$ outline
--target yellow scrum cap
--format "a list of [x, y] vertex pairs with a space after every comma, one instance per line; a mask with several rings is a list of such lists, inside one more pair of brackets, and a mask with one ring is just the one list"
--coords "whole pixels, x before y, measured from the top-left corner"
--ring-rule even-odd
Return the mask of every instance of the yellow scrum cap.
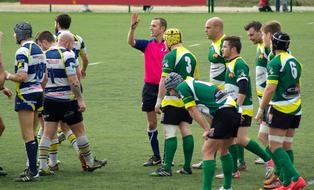
[[166, 42], [167, 46], [168, 50], [169, 49], [174, 45], [182, 42], [181, 31], [180, 33], [179, 29], [175, 28], [170, 28], [172, 29], [167, 29], [164, 34], [164, 38]]

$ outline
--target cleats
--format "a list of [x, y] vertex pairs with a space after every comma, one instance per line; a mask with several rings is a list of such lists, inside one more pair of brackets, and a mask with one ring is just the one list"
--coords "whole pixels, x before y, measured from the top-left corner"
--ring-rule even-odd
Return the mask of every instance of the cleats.
[[273, 180], [269, 182], [271, 183], [265, 184], [265, 181], [264, 184], [264, 189], [266, 190], [270, 190], [278, 188], [282, 186], [282, 184], [278, 177], [274, 176], [276, 177], [272, 179]]
[[[232, 177], [235, 179], [240, 179], [240, 171], [238, 170], [237, 172], [233, 173], [232, 172]], [[223, 179], [224, 178], [224, 174], [222, 173], [215, 176], [217, 179]]]
[[39, 172], [39, 176], [49, 176], [54, 175], [54, 172], [50, 170], [49, 166], [47, 169], [40, 169]]
[[201, 161], [198, 163], [192, 164], [192, 168], [197, 169], [202, 169], [202, 161]]
[[161, 164], [161, 158], [154, 155], [146, 161], [143, 165], [143, 166], [148, 167], [149, 166], [153, 166]]
[[238, 168], [239, 171], [247, 171], [248, 169], [246, 164], [244, 163], [239, 163]]
[[58, 164], [53, 165], [55, 166], [51, 166], [49, 165], [50, 172], [51, 171], [59, 171], [59, 169]]
[[165, 177], [167, 177], [172, 176], [172, 175], [171, 171], [167, 171], [162, 167], [158, 168], [157, 170], [150, 174], [150, 176]]
[[[266, 170], [265, 174], [265, 178], [264, 185], [266, 181], [266, 184], [268, 184], [272, 181], [274, 177], [274, 169], [271, 167], [267, 167]], [[275, 177], [277, 177], [276, 175]], [[272, 180], [269, 180], [270, 179]], [[268, 183], [267, 182], [268, 180]]]
[[29, 169], [25, 169], [20, 176], [15, 179], [14, 181], [17, 182], [34, 182], [39, 180], [39, 173], [38, 173], [35, 175], [32, 174]]
[[256, 158], [257, 159], [253, 162], [256, 164], [262, 165], [265, 164], [264, 160], [261, 158], [260, 157]]
[[291, 182], [291, 183], [288, 187], [292, 190], [298, 190], [303, 189], [306, 185], [306, 181], [301, 177], [300, 176], [296, 182]]
[[178, 170], [177, 169], [176, 173], [181, 174], [187, 175], [191, 175], [192, 173], [192, 172], [191, 168], [188, 169], [182, 168]]
[[106, 165], [107, 164], [107, 160], [98, 160], [94, 158], [94, 162], [93, 166], [89, 166], [87, 165], [86, 171], [90, 172], [94, 172], [93, 171], [102, 167]]
[[7, 173], [1, 166], [0, 168], [0, 176], [6, 176], [7, 174]]
[[87, 171], [87, 166], [86, 161], [82, 153], [79, 154], [79, 159], [81, 163], [81, 166], [83, 171]]

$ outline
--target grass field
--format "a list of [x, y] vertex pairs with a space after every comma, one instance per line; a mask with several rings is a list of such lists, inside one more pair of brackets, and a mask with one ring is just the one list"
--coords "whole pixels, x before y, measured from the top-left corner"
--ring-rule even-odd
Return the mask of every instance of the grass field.
[[[145, 115], [140, 111], [141, 99], [141, 90], [143, 83], [143, 56], [140, 52], [130, 48], [126, 42], [130, 19], [130, 14], [71, 14], [73, 22], [71, 30], [84, 37], [91, 63], [100, 62], [100, 64], [89, 66], [87, 74], [87, 78], [83, 81], [84, 95], [87, 105], [87, 110], [85, 114], [85, 123], [92, 146], [93, 152], [98, 158], [106, 158], [110, 161], [106, 167], [91, 174], [81, 172], [79, 160], [69, 143], [63, 143], [59, 149], [59, 159], [63, 162], [60, 166], [61, 170], [54, 176], [41, 178], [40, 182], [23, 184], [12, 181], [23, 170], [25, 163], [25, 149], [21, 136], [16, 114], [13, 110], [14, 99], [7, 100], [4, 96], [0, 96], [0, 113], [6, 124], [7, 129], [0, 139], [0, 165], [8, 171], [9, 176], [0, 178], [0, 189], [75, 189], [146, 190], [150, 189], [167, 190], [188, 190], [201, 189], [202, 170], [194, 170], [192, 176], [182, 176], [175, 174], [168, 178], [154, 178], [146, 175], [157, 168], [145, 168], [141, 165], [150, 155], [150, 148], [146, 133], [146, 124]], [[314, 176], [314, 146], [312, 142], [314, 135], [312, 131], [314, 120], [312, 114], [314, 103], [313, 61], [314, 45], [314, 13], [268, 14], [247, 13], [245, 14], [214, 14], [224, 20], [226, 34], [241, 35], [243, 46], [242, 55], [250, 65], [251, 77], [255, 85], [254, 60], [256, 47], [249, 42], [243, 29], [243, 25], [254, 19], [263, 22], [275, 19], [281, 22], [284, 30], [290, 34], [292, 39], [291, 49], [294, 54], [304, 66], [302, 81], [303, 115], [301, 125], [294, 139], [295, 162], [297, 167], [303, 176], [308, 179]], [[170, 27], [176, 27], [181, 29], [185, 46], [195, 53], [200, 63], [200, 74], [202, 80], [208, 80], [209, 65], [207, 59], [208, 42], [203, 31], [205, 21], [212, 15], [206, 14], [142, 14], [140, 25], [136, 33], [137, 37], [149, 38], [148, 28], [151, 18], [158, 16], [166, 18]], [[28, 21], [32, 23], [34, 31], [48, 30], [53, 31], [55, 14], [43, 13], [0, 13], [0, 30], [6, 34], [3, 44], [3, 51], [6, 69], [13, 73], [14, 55], [17, 47], [13, 38], [13, 28], [18, 21]], [[238, 190], [254, 190], [259, 188], [262, 183], [264, 172], [263, 167], [254, 165], [255, 156], [246, 151], [246, 160], [249, 167], [248, 171], [242, 173], [241, 179], [233, 182], [233, 189]], [[195, 151], [193, 161], [197, 162], [201, 158], [202, 130], [194, 123], [192, 127], [195, 140]], [[179, 137], [177, 153], [176, 153], [174, 170], [176, 170], [183, 161], [182, 150], [182, 144]], [[258, 129], [254, 122], [249, 135], [255, 139]], [[162, 128], [160, 126], [160, 135], [159, 139], [163, 148]], [[222, 182], [216, 180], [213, 189], [217, 189]], [[13, 89], [14, 85], [11, 81], [6, 84]], [[217, 158], [218, 172], [220, 171], [220, 162]], [[306, 188], [314, 190], [313, 186]], [[200, 45], [188, 47], [196, 44]]]

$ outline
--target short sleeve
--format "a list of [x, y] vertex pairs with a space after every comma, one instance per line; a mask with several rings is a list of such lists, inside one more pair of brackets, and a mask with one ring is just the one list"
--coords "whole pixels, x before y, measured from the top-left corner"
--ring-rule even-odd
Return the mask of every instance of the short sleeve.
[[75, 56], [73, 52], [71, 51], [72, 52], [68, 51], [67, 51], [65, 52], [64, 52], [65, 68], [67, 76], [76, 75], [76, 67], [77, 69], [76, 63]]
[[176, 59], [174, 55], [173, 55], [171, 51], [170, 53], [166, 54], [162, 62], [162, 76], [165, 76], [170, 73], [174, 70], [175, 63], [175, 59]]
[[27, 74], [28, 70], [28, 61], [29, 63], [27, 55], [24, 54], [20, 52], [17, 52], [16, 57], [16, 66], [15, 64], [16, 70], [15, 68], [16, 72], [17, 73], [22, 72], [26, 72]]
[[236, 81], [239, 82], [241, 80], [247, 80], [248, 82], [249, 78], [249, 69], [247, 65], [241, 60], [240, 59], [236, 66], [235, 73]]
[[137, 39], [135, 40], [135, 44], [134, 48], [135, 48], [143, 52], [144, 52], [150, 41], [149, 40]]

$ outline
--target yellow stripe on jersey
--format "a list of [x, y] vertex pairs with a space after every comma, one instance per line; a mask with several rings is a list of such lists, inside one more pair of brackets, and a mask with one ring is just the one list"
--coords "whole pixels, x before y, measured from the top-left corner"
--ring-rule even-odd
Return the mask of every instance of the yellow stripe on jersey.
[[162, 102], [162, 107], [169, 106], [179, 107], [178, 108], [184, 107], [184, 103], [182, 99], [178, 99], [177, 97], [171, 96], [165, 96], [165, 97]]
[[[287, 101], [274, 102], [270, 102], [270, 104], [271, 104], [273, 108], [281, 112], [288, 114], [295, 112], [301, 105], [301, 101], [302, 102], [300, 97], [298, 98], [294, 101], [293, 101], [294, 99]], [[283, 102], [287, 102], [286, 104]]]
[[220, 37], [217, 41], [214, 42], [214, 40], [212, 43], [215, 50], [215, 54], [216, 52], [219, 56], [223, 56], [220, 54], [221, 50], [221, 46], [222, 40], [225, 36], [225, 33], [222, 37], [221, 35], [221, 39]]
[[257, 96], [261, 96], [259, 97], [263, 96], [263, 90], [257, 89], [256, 88]]
[[185, 108], [187, 109], [191, 107], [196, 106], [196, 102], [194, 100], [185, 104]]
[[252, 117], [253, 115], [253, 109], [244, 109], [243, 107], [242, 115], [246, 115]]
[[278, 80], [267, 80], [267, 84], [273, 84], [277, 85], [278, 84]]

